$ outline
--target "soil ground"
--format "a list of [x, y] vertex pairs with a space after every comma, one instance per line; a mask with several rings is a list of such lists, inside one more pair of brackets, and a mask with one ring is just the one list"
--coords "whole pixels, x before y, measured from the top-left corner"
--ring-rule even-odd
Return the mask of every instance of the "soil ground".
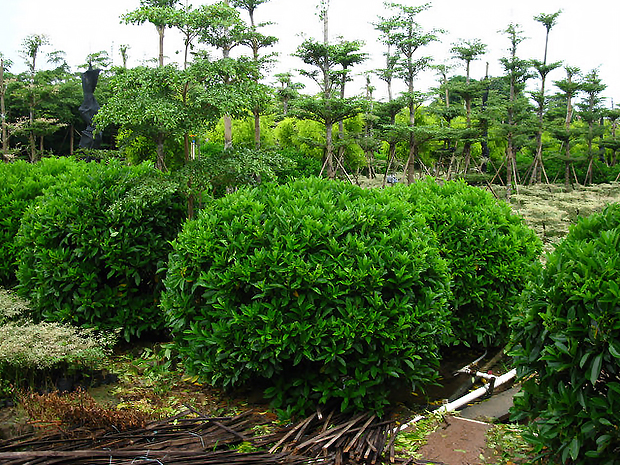
[[488, 463], [495, 453], [486, 444], [486, 433], [492, 428], [490, 424], [453, 416], [445, 416], [443, 425], [428, 436], [426, 445], [422, 446], [419, 452], [425, 461], [430, 461], [436, 464], [457, 465], [470, 465]]
[[[268, 405], [255, 392], [240, 392], [235, 395], [225, 394], [212, 388], [178, 380], [169, 380], [173, 385], [166, 389], [162, 389], [161, 383], [168, 382], [164, 379], [155, 380], [155, 385], [147, 383], [141, 376], [121, 376], [117, 383], [104, 385], [90, 389], [89, 393], [99, 404], [119, 408], [122, 404], [136, 408], [158, 410], [188, 404], [209, 415], [217, 415], [226, 412], [240, 412], [253, 408], [262, 411], [268, 411]], [[486, 433], [492, 426], [491, 424], [468, 420], [454, 416], [446, 416], [443, 424], [427, 438], [427, 444], [418, 451], [424, 460], [439, 464], [462, 465], [493, 463], [493, 451], [486, 445]], [[398, 402], [403, 408], [397, 415], [402, 415], [403, 421], [414, 411], [423, 411], [432, 409], [450, 396], [469, 377], [465, 375], [454, 376], [455, 371], [479, 357], [482, 352], [470, 351], [460, 351], [445, 355], [441, 370], [442, 378], [442, 385], [422, 396], [415, 396], [405, 392]], [[32, 431], [37, 425], [29, 420], [21, 408], [15, 406], [0, 408], [0, 439], [12, 438]], [[497, 419], [506, 409], [512, 397], [508, 398], [490, 414], [482, 414], [485, 420], [493, 416]], [[161, 394], [156, 394], [157, 388], [161, 390]], [[489, 359], [495, 351], [490, 351]]]

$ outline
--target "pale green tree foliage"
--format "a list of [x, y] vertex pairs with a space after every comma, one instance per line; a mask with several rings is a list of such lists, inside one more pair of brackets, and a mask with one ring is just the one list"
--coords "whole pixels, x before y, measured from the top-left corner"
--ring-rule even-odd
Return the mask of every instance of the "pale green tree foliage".
[[[119, 69], [112, 79], [112, 97], [100, 110], [95, 119], [98, 128], [102, 130], [112, 125], [129, 130], [134, 134], [148, 137], [155, 143], [157, 152], [156, 165], [159, 169], [166, 170], [166, 155], [164, 151], [164, 143], [171, 138], [181, 138], [185, 133], [198, 132], [201, 128], [215, 123], [224, 113], [239, 114], [247, 103], [244, 91], [240, 88], [247, 80], [246, 76], [252, 68], [242, 61], [232, 60], [213, 62], [199, 60], [184, 70], [179, 70], [171, 65], [156, 68], [142, 67], [131, 69]], [[185, 100], [178, 97], [185, 91]]]
[[126, 24], [141, 24], [148, 22], [154, 25], [157, 31], [159, 39], [159, 49], [158, 60], [159, 66], [164, 66], [164, 37], [166, 28], [170, 28], [174, 24], [176, 12], [176, 7], [180, 0], [140, 0], [140, 7], [137, 9], [126, 14], [121, 17]]

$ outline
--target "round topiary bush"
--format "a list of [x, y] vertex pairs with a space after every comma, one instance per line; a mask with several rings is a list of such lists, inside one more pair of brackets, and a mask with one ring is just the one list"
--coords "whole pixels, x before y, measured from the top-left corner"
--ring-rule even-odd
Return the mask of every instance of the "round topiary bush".
[[184, 199], [175, 183], [170, 182], [166, 176], [149, 166], [127, 167], [119, 163], [101, 164], [90, 163], [74, 176], [46, 191], [24, 215], [17, 240], [19, 249], [18, 291], [30, 300], [36, 317], [52, 321], [68, 322], [101, 329], [122, 328], [125, 339], [150, 331], [162, 330], [165, 326], [159, 303], [165, 261], [171, 248], [170, 242], [180, 229], [185, 217]]
[[85, 163], [80, 163], [68, 158], [45, 158], [37, 163], [28, 163], [24, 161], [16, 161], [12, 163], [0, 163], [0, 230], [0, 285], [7, 287], [12, 287], [17, 284], [16, 272], [17, 268], [17, 254], [15, 240], [23, 214], [29, 205], [47, 188], [55, 184], [64, 176], [71, 176], [72, 172], [79, 170]]
[[541, 241], [531, 229], [525, 225], [522, 219], [512, 213], [509, 205], [494, 198], [490, 192], [468, 185], [463, 181], [452, 181], [441, 183], [430, 178], [407, 186], [397, 186], [389, 191], [393, 195], [410, 203], [414, 211], [422, 215], [437, 237], [442, 257], [447, 261], [451, 274], [453, 297], [451, 302], [454, 342], [468, 344], [473, 343], [488, 346], [500, 346], [508, 340], [511, 320], [524, 288], [540, 265], [538, 260], [542, 247]]
[[581, 220], [549, 257], [544, 269], [528, 293], [527, 306], [517, 320], [513, 337], [516, 345], [513, 352], [519, 377], [522, 381], [522, 392], [515, 398], [514, 419], [532, 419], [533, 434], [526, 437], [541, 451], [571, 464], [620, 464], [620, 431], [617, 426], [620, 413], [620, 205], [616, 204], [609, 207], [602, 213]]
[[266, 185], [253, 189], [244, 189], [216, 201], [195, 220], [187, 223], [173, 245], [162, 303], [188, 371], [212, 384], [228, 387], [261, 385], [275, 407], [299, 413], [331, 401], [340, 402], [342, 408], [382, 410], [396, 386], [421, 387], [435, 379], [438, 360], [438, 344], [445, 341], [449, 333], [446, 302], [449, 291], [448, 269], [437, 251], [435, 237], [419, 215], [411, 215], [409, 205], [379, 190], [369, 191], [345, 183], [311, 178], [280, 186]]

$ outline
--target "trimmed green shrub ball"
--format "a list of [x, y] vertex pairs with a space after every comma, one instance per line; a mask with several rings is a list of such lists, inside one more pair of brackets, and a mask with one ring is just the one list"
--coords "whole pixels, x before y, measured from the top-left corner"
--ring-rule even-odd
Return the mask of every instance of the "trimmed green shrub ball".
[[380, 412], [388, 402], [389, 395], [397, 386], [422, 387], [436, 379], [439, 346], [450, 334], [447, 305], [449, 278], [445, 261], [439, 255], [434, 234], [429, 230], [421, 216], [411, 214], [409, 205], [379, 190], [369, 191], [344, 183], [312, 178], [281, 186], [269, 185], [254, 189], [245, 189], [214, 202], [198, 219], [187, 223], [175, 242], [170, 259], [162, 304], [188, 370], [212, 384], [227, 387], [262, 385], [276, 408], [288, 407], [289, 413], [301, 413], [332, 401], [340, 404], [342, 409], [370, 409]]
[[171, 182], [161, 173], [149, 166], [130, 167], [115, 163], [105, 165], [90, 163], [74, 177], [47, 190], [24, 215], [17, 240], [20, 253], [18, 273], [20, 293], [30, 300], [36, 317], [50, 321], [69, 322], [99, 329], [120, 328], [126, 340], [146, 332], [164, 330], [164, 320], [159, 304], [164, 265], [171, 247], [170, 242], [180, 229], [185, 217], [185, 203], [177, 185]]
[[407, 186], [398, 186], [389, 190], [392, 195], [410, 203], [414, 212], [422, 215], [437, 237], [442, 257], [446, 259], [451, 274], [453, 297], [451, 302], [452, 313], [451, 320], [456, 343], [500, 346], [508, 340], [510, 331], [510, 321], [521, 298], [521, 293], [538, 268], [542, 244], [535, 232], [525, 225], [522, 219], [512, 213], [509, 204], [496, 199], [487, 191], [468, 185], [463, 181], [438, 182], [430, 178]]
[[603, 213], [582, 219], [549, 257], [544, 269], [528, 294], [527, 306], [517, 319], [513, 339], [516, 345], [513, 353], [519, 377], [522, 381], [522, 393], [515, 398], [514, 419], [533, 419], [533, 434], [526, 436], [540, 451], [544, 451], [565, 463], [580, 464], [620, 464], [620, 431], [617, 426], [620, 415], [620, 204], [610, 205]]
[[0, 163], [0, 285], [11, 288], [17, 284], [17, 252], [15, 240], [23, 213], [45, 189], [55, 184], [64, 176], [70, 176], [75, 170], [80, 170], [84, 163], [79, 163], [69, 158], [45, 158], [35, 164], [22, 161], [16, 161], [12, 163]]

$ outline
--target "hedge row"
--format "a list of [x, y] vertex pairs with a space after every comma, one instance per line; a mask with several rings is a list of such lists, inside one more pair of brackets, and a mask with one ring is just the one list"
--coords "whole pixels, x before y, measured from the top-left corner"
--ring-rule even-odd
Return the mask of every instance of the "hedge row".
[[439, 186], [432, 179], [412, 187], [389, 190], [364, 190], [350, 184], [307, 178], [287, 185], [239, 191], [213, 204], [213, 208], [185, 226], [173, 246], [162, 304], [188, 369], [210, 383], [229, 387], [247, 384], [265, 387], [275, 406], [301, 412], [333, 399], [346, 408], [382, 410], [394, 389], [424, 387], [435, 379], [440, 346], [473, 338], [485, 343], [496, 343], [507, 335], [509, 313], [534, 265], [541, 244], [531, 231], [492, 198], [461, 182]]
[[20, 294], [30, 300], [35, 318], [63, 322], [101, 329], [121, 328], [126, 339], [151, 331], [164, 329], [164, 320], [159, 309], [159, 297], [162, 287], [162, 274], [170, 248], [170, 241], [175, 237], [185, 217], [184, 199], [176, 185], [150, 166], [127, 167], [115, 162], [103, 165], [74, 162], [80, 166], [36, 199], [32, 206], [24, 213], [16, 241], [19, 257], [18, 277]]
[[582, 219], [572, 228], [565, 239], [548, 258], [545, 268], [533, 284], [526, 297], [527, 306], [515, 321], [515, 361], [522, 384], [522, 392], [515, 400], [514, 420], [533, 419], [533, 433], [527, 437], [539, 450], [560, 459], [563, 463], [584, 464], [620, 464], [620, 433], [617, 420], [620, 413], [620, 204], [615, 204], [606, 208], [605, 212]]
[[[254, 189], [244, 189], [209, 204], [197, 220], [185, 222], [184, 197], [172, 179], [147, 166], [129, 167], [117, 163], [93, 164], [63, 161], [71, 175], [55, 177], [43, 195], [30, 195], [31, 206], [22, 215], [16, 246], [19, 253], [19, 292], [31, 300], [35, 317], [102, 329], [123, 328], [126, 340], [150, 331], [171, 330], [190, 371], [212, 383], [228, 387], [260, 384], [276, 406], [301, 412], [319, 403], [338, 402], [344, 408], [382, 410], [394, 389], [425, 387], [436, 379], [441, 346], [457, 343], [502, 344], [509, 331], [509, 321], [522, 289], [536, 268], [541, 241], [508, 208], [489, 194], [460, 182], [438, 183], [431, 179], [409, 186], [383, 190], [365, 190], [349, 184], [312, 178], [281, 185], [267, 184]], [[159, 299], [165, 268], [169, 267], [161, 308]]]
[[442, 257], [446, 259], [450, 270], [453, 292], [451, 319], [455, 342], [499, 346], [509, 338], [510, 322], [525, 286], [538, 269], [538, 258], [542, 249], [542, 243], [533, 230], [526, 226], [521, 218], [513, 214], [508, 203], [497, 201], [490, 192], [469, 186], [463, 181], [440, 183], [430, 179], [407, 186], [402, 186], [390, 191], [394, 196], [410, 203], [414, 211], [422, 215], [437, 237]]
[[65, 177], [71, 177], [73, 171], [80, 166], [70, 159], [64, 158], [45, 158], [35, 165], [21, 160], [13, 163], [0, 163], [0, 221], [0, 286], [13, 287], [16, 283], [17, 255], [15, 240], [22, 217], [27, 208], [49, 187], [59, 182]]

